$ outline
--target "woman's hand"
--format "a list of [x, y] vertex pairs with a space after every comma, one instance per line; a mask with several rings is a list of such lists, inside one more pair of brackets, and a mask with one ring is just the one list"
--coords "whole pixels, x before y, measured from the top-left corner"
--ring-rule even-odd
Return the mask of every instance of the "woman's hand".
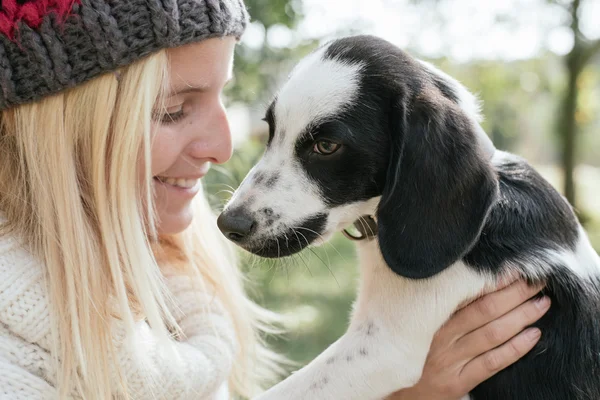
[[529, 300], [543, 288], [543, 286], [529, 287], [524, 281], [517, 281], [495, 292], [486, 295], [458, 311], [435, 335], [428, 355], [420, 381], [413, 387], [402, 390], [390, 396], [387, 400], [459, 400], [477, 385], [518, 360], [533, 348], [541, 336], [541, 332], [536, 328], [523, 329], [543, 316], [550, 307], [550, 300], [546, 296], [536, 300]]

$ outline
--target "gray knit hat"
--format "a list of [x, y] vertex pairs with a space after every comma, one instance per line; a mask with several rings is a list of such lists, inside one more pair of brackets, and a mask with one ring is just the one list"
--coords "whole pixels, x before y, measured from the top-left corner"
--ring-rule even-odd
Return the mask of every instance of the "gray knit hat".
[[0, 111], [18, 104], [29, 102], [74, 86], [101, 74], [129, 64], [159, 49], [178, 46], [212, 37], [227, 36], [241, 36], [247, 24], [248, 16], [242, 0], [0, 0]]

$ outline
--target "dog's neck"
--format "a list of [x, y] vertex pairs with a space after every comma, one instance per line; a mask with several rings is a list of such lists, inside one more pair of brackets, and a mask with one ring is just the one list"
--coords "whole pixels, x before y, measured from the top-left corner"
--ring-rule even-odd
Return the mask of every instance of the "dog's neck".
[[[399, 318], [405, 311], [398, 304], [414, 304], [416, 299], [420, 298], [424, 300], [416, 303], [420, 305], [430, 304], [432, 313], [444, 312], [448, 304], [452, 304], [451, 311], [459, 304], [468, 299], [475, 298], [486, 285], [494, 285], [488, 275], [472, 273], [468, 266], [460, 260], [454, 263], [433, 277], [426, 279], [413, 279], [404, 277], [397, 274], [389, 267], [380, 251], [378, 240], [364, 240], [357, 243], [357, 252], [360, 277], [355, 314], [366, 314], [376, 312], [382, 312], [396, 316], [400, 326], [407, 323], [407, 319]], [[441, 315], [433, 319], [445, 320], [448, 315]]]

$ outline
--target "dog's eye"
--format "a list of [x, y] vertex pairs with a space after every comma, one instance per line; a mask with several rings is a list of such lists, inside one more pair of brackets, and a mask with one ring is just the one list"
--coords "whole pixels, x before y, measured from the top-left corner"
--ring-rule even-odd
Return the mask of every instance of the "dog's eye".
[[314, 143], [313, 151], [319, 154], [324, 155], [329, 155], [335, 153], [341, 146], [340, 144], [324, 140], [321, 140]]

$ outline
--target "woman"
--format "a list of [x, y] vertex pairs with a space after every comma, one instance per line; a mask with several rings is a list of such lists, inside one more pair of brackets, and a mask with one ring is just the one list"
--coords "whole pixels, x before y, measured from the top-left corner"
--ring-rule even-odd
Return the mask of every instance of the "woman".
[[[275, 317], [246, 298], [234, 255], [217, 230], [212, 213], [201, 191], [200, 180], [212, 163], [224, 163], [231, 156], [231, 137], [220, 94], [231, 75], [234, 47], [247, 24], [247, 14], [241, 0], [130, 0], [126, 1], [76, 0], [2, 1], [0, 16], [0, 399], [86, 398], [179, 399], [224, 399], [235, 396], [250, 397], [266, 386], [279, 370], [282, 360], [264, 346], [260, 335], [270, 330]], [[437, 335], [421, 382], [416, 387], [393, 395], [398, 398], [458, 398], [476, 384], [523, 355], [536, 343], [540, 331], [518, 333], [546, 311], [529, 300], [539, 289], [515, 283], [461, 310]]]

